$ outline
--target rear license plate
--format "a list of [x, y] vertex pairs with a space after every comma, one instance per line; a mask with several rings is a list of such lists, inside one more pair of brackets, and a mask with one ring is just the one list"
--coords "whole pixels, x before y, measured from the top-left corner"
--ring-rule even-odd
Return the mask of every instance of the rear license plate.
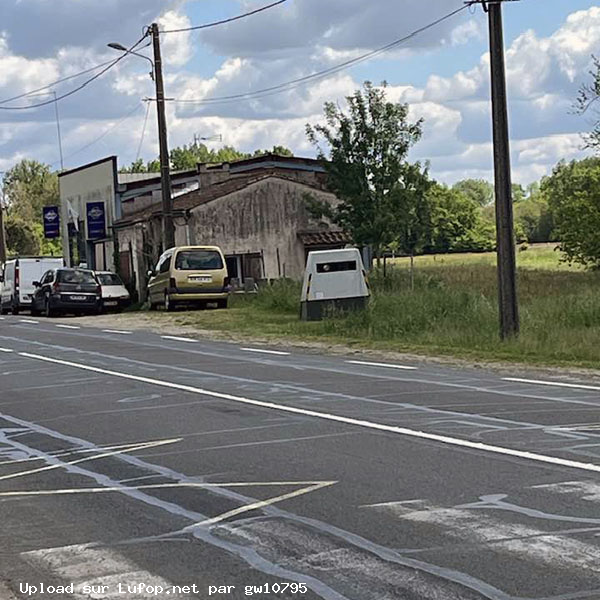
[[118, 305], [118, 301], [105, 301], [104, 304], [106, 306], [116, 306]]
[[69, 298], [70, 300], [75, 301], [83, 301], [87, 300], [87, 298], [86, 296], [76, 295], [71, 295]]
[[208, 283], [212, 282], [212, 277], [210, 276], [191, 276], [187, 279], [190, 281], [202, 283]]

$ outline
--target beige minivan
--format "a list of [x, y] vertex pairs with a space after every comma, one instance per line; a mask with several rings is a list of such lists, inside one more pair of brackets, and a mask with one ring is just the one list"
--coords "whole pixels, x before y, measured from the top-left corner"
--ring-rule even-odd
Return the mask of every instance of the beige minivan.
[[149, 272], [148, 294], [150, 309], [153, 310], [161, 304], [168, 311], [172, 311], [180, 304], [194, 304], [204, 306], [208, 303], [216, 303], [219, 308], [226, 308], [228, 300], [228, 287], [229, 283], [226, 264], [223, 254], [219, 247], [213, 246], [187, 246], [171, 248], [164, 252], [160, 257], [154, 271]]

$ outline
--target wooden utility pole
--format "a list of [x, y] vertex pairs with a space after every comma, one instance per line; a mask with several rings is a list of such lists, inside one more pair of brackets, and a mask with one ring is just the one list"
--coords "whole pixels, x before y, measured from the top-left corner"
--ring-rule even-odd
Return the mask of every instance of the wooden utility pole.
[[153, 23], [150, 27], [150, 32], [153, 40], [154, 60], [154, 71], [155, 77], [159, 143], [161, 176], [163, 224], [163, 251], [175, 246], [175, 233], [173, 217], [173, 204], [171, 190], [170, 163], [167, 135], [167, 128], [165, 110], [165, 98], [158, 23]]
[[502, 3], [506, 0], [480, 0], [484, 8], [488, 12], [489, 24], [493, 136], [495, 184], [495, 200], [497, 251], [497, 262], [500, 326], [500, 335], [503, 340], [517, 336], [519, 332], [519, 318], [516, 277], [516, 259], [512, 196], [510, 152], [504, 48], [502, 13]]
[[[7, 250], [5, 229], [4, 222], [4, 184], [3, 179], [0, 179], [0, 264], [2, 264], [6, 261], [7, 257]], [[4, 176], [4, 173], [0, 173], [0, 175]]]

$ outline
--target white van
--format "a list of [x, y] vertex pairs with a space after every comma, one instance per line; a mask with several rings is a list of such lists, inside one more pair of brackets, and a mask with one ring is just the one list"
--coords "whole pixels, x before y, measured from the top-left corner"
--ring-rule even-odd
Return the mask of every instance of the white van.
[[320, 320], [330, 310], [360, 310], [366, 307], [370, 293], [362, 258], [359, 250], [354, 248], [336, 250], [314, 251], [309, 253], [304, 277], [301, 301], [301, 320]]
[[33, 295], [35, 288], [32, 282], [41, 280], [43, 274], [48, 270], [64, 266], [63, 258], [43, 257], [19, 257], [6, 261], [0, 274], [1, 285], [0, 300], [0, 314], [11, 312], [16, 315], [22, 310], [30, 309]]

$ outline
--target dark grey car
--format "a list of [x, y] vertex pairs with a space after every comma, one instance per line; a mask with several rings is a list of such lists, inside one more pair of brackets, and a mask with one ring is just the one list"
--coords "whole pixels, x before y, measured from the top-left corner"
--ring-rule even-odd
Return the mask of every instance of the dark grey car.
[[101, 306], [101, 288], [92, 271], [80, 269], [62, 268], [47, 271], [43, 276], [40, 282], [34, 282], [35, 290], [33, 297], [31, 311], [33, 315], [44, 314], [49, 317], [67, 313], [78, 314], [99, 314]]

